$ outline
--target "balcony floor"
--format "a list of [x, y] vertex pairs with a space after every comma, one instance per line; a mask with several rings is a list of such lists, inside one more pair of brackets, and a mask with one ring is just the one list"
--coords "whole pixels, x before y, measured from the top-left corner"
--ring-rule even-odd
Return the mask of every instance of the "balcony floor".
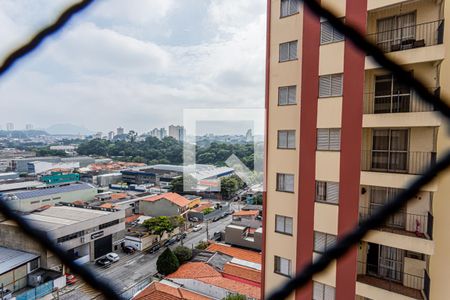
[[411, 288], [405, 286], [399, 283], [395, 283], [390, 281], [368, 275], [362, 274], [357, 274], [357, 281], [366, 284], [383, 289], [412, 298], [420, 300], [425, 300], [422, 295], [421, 291]]
[[427, 236], [423, 233], [418, 233], [404, 230], [404, 229], [381, 226], [383, 227], [379, 227], [378, 230], [402, 235], [412, 237], [416, 237], [420, 238], [427, 239]]

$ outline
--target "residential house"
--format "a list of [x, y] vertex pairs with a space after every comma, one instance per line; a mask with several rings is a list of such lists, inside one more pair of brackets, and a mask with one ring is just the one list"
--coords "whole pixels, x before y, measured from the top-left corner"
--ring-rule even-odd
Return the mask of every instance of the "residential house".
[[160, 216], [175, 216], [184, 214], [189, 208], [190, 201], [184, 197], [176, 193], [164, 193], [164, 194], [148, 197], [141, 199], [139, 205], [140, 213], [147, 216], [157, 217]]

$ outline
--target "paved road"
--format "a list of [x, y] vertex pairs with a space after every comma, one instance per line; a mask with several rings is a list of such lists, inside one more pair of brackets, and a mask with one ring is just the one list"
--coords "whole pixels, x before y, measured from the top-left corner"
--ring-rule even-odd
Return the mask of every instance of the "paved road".
[[[110, 268], [104, 269], [92, 263], [87, 264], [98, 273], [98, 275], [112, 281], [119, 290], [124, 291], [130, 289], [133, 285], [151, 275], [156, 273], [156, 263], [158, 255], [163, 251], [163, 248], [156, 253], [152, 254], [147, 254], [140, 252], [131, 255], [118, 251], [120, 256], [120, 260], [112, 265]], [[61, 291], [60, 300], [83, 300], [92, 299], [99, 295], [99, 293], [80, 280], [78, 283]], [[202, 230], [198, 232], [190, 232], [183, 242], [186, 247], [194, 248], [201, 240], [206, 240], [206, 227], [204, 223]], [[223, 231], [227, 225], [231, 222], [231, 215], [225, 218], [208, 224], [209, 237], [211, 238], [214, 232]], [[180, 244], [180, 242], [170, 247], [173, 249]]]

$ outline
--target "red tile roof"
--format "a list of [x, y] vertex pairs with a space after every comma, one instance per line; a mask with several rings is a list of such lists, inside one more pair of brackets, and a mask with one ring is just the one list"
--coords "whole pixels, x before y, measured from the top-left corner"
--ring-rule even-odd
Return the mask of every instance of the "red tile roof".
[[223, 244], [218, 243], [214, 243], [209, 246], [206, 250], [213, 252], [220, 252], [227, 255], [234, 257], [238, 259], [249, 261], [255, 263], [261, 264], [262, 262], [261, 253], [259, 252], [248, 250], [243, 249]]
[[243, 266], [237, 265], [232, 263], [228, 263], [223, 266], [225, 267], [224, 268], [223, 273], [226, 274], [252, 281], [257, 283], [261, 283], [261, 271], [250, 268]]
[[163, 199], [165, 199], [175, 204], [180, 207], [184, 207], [188, 205], [190, 201], [184, 197], [176, 193], [173, 193], [169, 192], [171, 193], [166, 193], [159, 195], [148, 197], [141, 200], [143, 201], [154, 202]]
[[125, 223], [127, 224], [128, 223], [134, 222], [136, 220], [141, 216], [143, 215], [139, 214], [136, 214], [131, 216], [130, 216], [125, 219]]
[[257, 210], [250, 210], [246, 211], [240, 210], [242, 211], [238, 211], [234, 213], [233, 212], [233, 216], [255, 216], [259, 215], [259, 211]]
[[260, 288], [256, 286], [252, 285], [239, 281], [228, 278], [223, 277], [222, 274], [217, 271], [211, 266], [206, 263], [202, 262], [190, 262], [180, 266], [180, 268], [175, 272], [167, 276], [168, 279], [192, 279], [231, 291], [237, 293], [245, 295], [259, 300], [260, 294]]
[[165, 284], [158, 282], [154, 282], [146, 288], [132, 299], [135, 300], [180, 300], [178, 299], [185, 300], [210, 300], [211, 298], [204, 296], [188, 290], [182, 288], [178, 288]]

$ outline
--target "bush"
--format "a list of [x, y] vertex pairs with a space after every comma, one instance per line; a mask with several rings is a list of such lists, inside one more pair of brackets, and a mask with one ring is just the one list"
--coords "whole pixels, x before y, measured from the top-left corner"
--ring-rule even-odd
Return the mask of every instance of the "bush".
[[223, 300], [245, 300], [248, 298], [244, 295], [238, 294], [229, 294], [229, 295], [222, 299]]
[[156, 265], [157, 265], [157, 270], [160, 274], [167, 275], [168, 275], [174, 272], [178, 269], [180, 264], [179, 263], [178, 259], [175, 255], [170, 249], [171, 248], [166, 248], [162, 254], [158, 257]]
[[202, 250], [205, 250], [209, 245], [210, 244], [206, 241], [201, 241], [197, 244], [196, 249]]
[[214, 209], [212, 208], [207, 208], [202, 211], [204, 215], [206, 215], [214, 211]]
[[173, 253], [174, 253], [178, 260], [180, 264], [185, 263], [183, 262], [189, 261], [192, 257], [192, 250], [187, 247], [183, 246], [179, 246], [175, 248]]

